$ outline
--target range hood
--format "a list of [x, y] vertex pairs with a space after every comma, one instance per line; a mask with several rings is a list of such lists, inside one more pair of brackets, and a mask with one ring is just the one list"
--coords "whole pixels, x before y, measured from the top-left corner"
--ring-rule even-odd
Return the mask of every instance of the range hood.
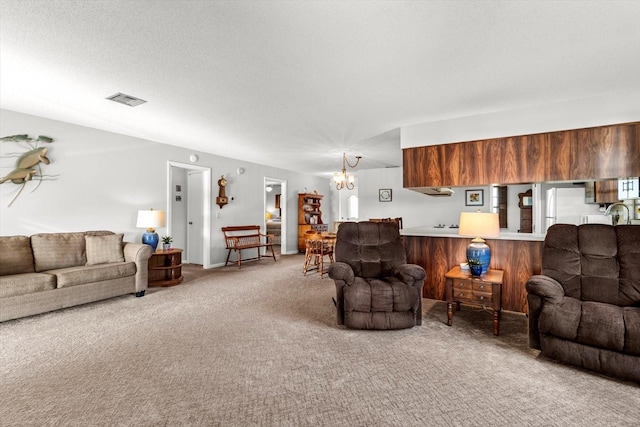
[[409, 187], [408, 189], [432, 196], [451, 196], [455, 191], [448, 187]]

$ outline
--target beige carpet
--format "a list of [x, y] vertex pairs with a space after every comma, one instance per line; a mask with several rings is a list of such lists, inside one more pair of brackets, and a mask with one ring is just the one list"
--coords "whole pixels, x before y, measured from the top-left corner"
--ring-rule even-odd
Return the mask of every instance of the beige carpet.
[[129, 296], [0, 324], [0, 426], [460, 426], [492, 425], [505, 426], [637, 426], [640, 419], [640, 387], [542, 359], [526, 345], [526, 319], [522, 314], [504, 313], [500, 337], [492, 336], [490, 313], [466, 308], [455, 314], [453, 326], [447, 327], [445, 303], [425, 300], [423, 326], [401, 331], [355, 331], [336, 326], [332, 296], [336, 293], [332, 280], [314, 275], [302, 277], [302, 255], [281, 256], [276, 264], [268, 259], [207, 272], [187, 267], [185, 284], [170, 288], [151, 288], [143, 299]]

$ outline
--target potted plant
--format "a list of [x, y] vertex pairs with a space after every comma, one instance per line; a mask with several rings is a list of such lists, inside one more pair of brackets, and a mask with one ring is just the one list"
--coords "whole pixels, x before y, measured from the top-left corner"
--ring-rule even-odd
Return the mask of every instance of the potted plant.
[[172, 237], [170, 236], [164, 236], [161, 238], [163, 245], [163, 250], [166, 251], [171, 249]]
[[472, 258], [467, 260], [469, 267], [472, 276], [477, 277], [481, 276], [482, 272], [482, 265], [480, 260], [475, 258]]

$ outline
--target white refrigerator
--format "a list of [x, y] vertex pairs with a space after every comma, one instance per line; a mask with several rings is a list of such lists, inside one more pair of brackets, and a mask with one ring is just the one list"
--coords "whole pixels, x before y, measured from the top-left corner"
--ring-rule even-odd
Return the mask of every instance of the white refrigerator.
[[546, 197], [545, 232], [552, 225], [558, 223], [579, 225], [582, 221], [582, 215], [593, 213], [594, 207], [585, 203], [585, 191], [583, 187], [573, 188], [558, 188], [554, 187], [547, 190]]

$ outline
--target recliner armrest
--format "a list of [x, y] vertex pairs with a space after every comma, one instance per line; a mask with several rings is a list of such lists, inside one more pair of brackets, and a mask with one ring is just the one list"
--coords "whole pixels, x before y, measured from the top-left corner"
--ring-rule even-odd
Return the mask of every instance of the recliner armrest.
[[402, 264], [395, 267], [393, 271], [394, 276], [397, 277], [405, 283], [412, 286], [415, 282], [423, 281], [426, 277], [426, 273], [423, 267], [415, 264]]
[[565, 295], [564, 290], [561, 284], [551, 277], [543, 275], [534, 275], [526, 282], [525, 286], [528, 293], [539, 296], [547, 302], [555, 304], [560, 303], [563, 299]]
[[335, 280], [340, 280], [344, 281], [348, 285], [352, 285], [355, 281], [355, 275], [351, 267], [346, 263], [340, 262], [336, 262], [330, 265], [328, 272], [329, 277]]

